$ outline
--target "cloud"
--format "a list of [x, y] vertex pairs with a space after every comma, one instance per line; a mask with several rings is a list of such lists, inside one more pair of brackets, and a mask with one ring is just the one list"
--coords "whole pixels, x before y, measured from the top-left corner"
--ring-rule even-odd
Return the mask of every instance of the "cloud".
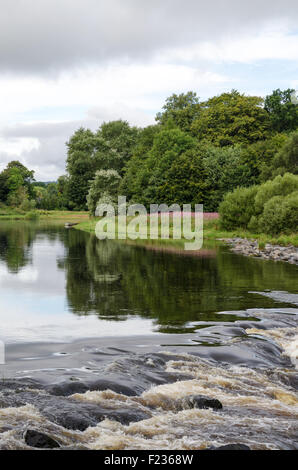
[[[34, 169], [37, 180], [54, 180], [65, 171], [66, 148], [65, 143], [76, 129], [82, 126], [95, 130], [105, 121], [124, 119], [133, 125], [144, 126], [155, 123], [155, 114], [162, 106], [171, 89], [182, 92], [192, 88], [203, 87], [217, 92], [225, 84], [230, 83], [230, 78], [220, 74], [197, 69], [188, 65], [151, 63], [149, 64], [125, 65], [102, 67], [91, 67], [75, 72], [66, 72], [55, 80], [49, 80], [45, 77], [6, 77], [0, 78], [0, 102], [4, 103], [0, 111], [0, 120], [3, 124], [0, 128], [0, 169], [3, 169], [10, 160], [17, 158], [30, 169]], [[48, 113], [55, 114], [57, 119], [44, 121], [32, 119], [36, 111], [44, 110], [44, 116]], [[71, 120], [58, 121], [59, 117], [65, 109], [69, 110], [67, 115], [75, 114]]]
[[284, 30], [277, 31], [271, 30], [267, 32], [263, 31], [255, 36], [249, 35], [240, 37], [236, 40], [233, 38], [226, 38], [225, 41], [204, 41], [186, 48], [178, 48], [173, 51], [165, 51], [163, 55], [168, 60], [178, 60], [188, 63], [200, 62], [209, 63], [240, 63], [247, 64], [259, 61], [270, 60], [281, 60], [298, 61], [298, 34], [289, 34]]
[[162, 107], [166, 98], [172, 94], [195, 90], [202, 100], [235, 87], [244, 92], [261, 94], [269, 92], [275, 87], [297, 85], [298, 33], [298, 4], [296, 0], [252, 0], [248, 2], [212, 0], [153, 0], [147, 1], [127, 0], [1, 0], [0, 29], [0, 171], [12, 159], [18, 159], [35, 172], [38, 180], [53, 180], [65, 172], [66, 142], [74, 131], [81, 126], [97, 129], [102, 122], [122, 118], [134, 125], [144, 126], [153, 123], [155, 115]]
[[216, 0], [151, 0], [147, 3], [136, 0], [42, 0], [2, 0], [0, 22], [0, 66], [2, 71], [17, 71], [21, 73], [51, 73], [82, 65], [108, 63], [112, 61], [143, 60], [165, 49], [174, 49], [178, 47], [187, 47], [195, 43], [220, 40], [227, 36], [232, 36], [237, 40], [238, 36], [249, 32], [253, 34], [269, 22], [285, 25], [290, 28], [297, 26], [298, 8], [297, 0], [268, 0], [244, 2], [237, 0], [228, 0], [224, 2]]

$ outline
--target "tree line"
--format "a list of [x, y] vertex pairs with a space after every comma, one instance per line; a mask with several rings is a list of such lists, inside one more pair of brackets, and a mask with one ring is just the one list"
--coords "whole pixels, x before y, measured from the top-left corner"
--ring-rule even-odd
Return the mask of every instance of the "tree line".
[[238, 187], [249, 187], [258, 185], [285, 173], [298, 173], [298, 106], [292, 103], [291, 97], [294, 90], [289, 89], [284, 91], [277, 89], [264, 99], [256, 96], [247, 96], [235, 90], [201, 101], [195, 92], [174, 94], [167, 99], [161, 111], [156, 115], [156, 124], [141, 128], [132, 126], [126, 121], [120, 120], [103, 123], [95, 133], [85, 128], [78, 129], [69, 139], [67, 146], [66, 175], [61, 176], [57, 182], [45, 185], [34, 182], [33, 173], [15, 160], [0, 174], [0, 201], [13, 206], [33, 206], [44, 209], [90, 210], [93, 215], [98, 202], [116, 203], [118, 195], [126, 195], [130, 202], [141, 203], [148, 207], [152, 203], [165, 204], [203, 203], [205, 211], [217, 211], [226, 194]]

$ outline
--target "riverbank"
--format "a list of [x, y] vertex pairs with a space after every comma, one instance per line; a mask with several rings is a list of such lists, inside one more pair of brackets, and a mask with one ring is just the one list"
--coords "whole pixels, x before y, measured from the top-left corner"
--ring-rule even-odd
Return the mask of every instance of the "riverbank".
[[[203, 234], [204, 240], [223, 240], [240, 239], [252, 241], [262, 248], [269, 244], [273, 246], [288, 247], [293, 247], [298, 248], [298, 233], [288, 234], [287, 235], [283, 234], [277, 236], [273, 236], [265, 234], [257, 234], [240, 229], [233, 231], [226, 231], [221, 229], [219, 223], [219, 219], [213, 219], [208, 218], [204, 220], [204, 232]], [[95, 233], [95, 228], [99, 219], [95, 218], [89, 218], [89, 220], [80, 222], [75, 228], [89, 233]], [[177, 243], [177, 240], [170, 239], [168, 240], [159, 240], [164, 243]], [[140, 244], [143, 240], [139, 240]], [[171, 235], [171, 229], [170, 231], [170, 237]]]
[[298, 248], [292, 245], [288, 246], [273, 245], [269, 243], [262, 245], [256, 240], [245, 239], [239, 238], [230, 238], [226, 239], [220, 239], [229, 245], [230, 245], [232, 251], [239, 254], [260, 258], [268, 260], [289, 262], [287, 263], [298, 265]]
[[88, 212], [80, 211], [56, 210], [50, 211], [40, 210], [36, 210], [28, 212], [22, 211], [18, 209], [14, 209], [2, 208], [0, 211], [0, 220], [25, 220], [30, 219], [30, 214], [34, 214], [36, 219], [40, 219], [44, 220], [49, 219], [70, 221], [73, 222], [74, 220], [80, 222], [78, 221], [86, 220], [90, 217]]

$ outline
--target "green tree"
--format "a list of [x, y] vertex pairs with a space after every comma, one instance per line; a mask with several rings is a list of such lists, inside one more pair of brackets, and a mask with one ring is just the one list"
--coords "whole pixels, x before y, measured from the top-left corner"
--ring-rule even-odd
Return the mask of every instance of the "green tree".
[[28, 199], [33, 197], [33, 188], [32, 184], [34, 180], [34, 171], [28, 169], [22, 164], [18, 161], [11, 161], [3, 171], [0, 175], [0, 197], [2, 201], [14, 206], [18, 206], [21, 205], [23, 198]]
[[298, 174], [298, 132], [294, 132], [285, 144], [275, 156], [272, 161], [271, 166], [269, 170], [273, 176], [280, 174], [281, 175], [287, 172], [295, 174]]
[[150, 152], [153, 146], [154, 140], [157, 135], [161, 130], [160, 126], [156, 125], [148, 126], [140, 131], [136, 145], [132, 156], [128, 162], [125, 169], [125, 173], [121, 182], [120, 189], [120, 193], [128, 198], [128, 200], [134, 200], [140, 202], [143, 200], [143, 193], [148, 184], [149, 173], [147, 171], [147, 166], [146, 161], [150, 154]]
[[169, 205], [174, 203], [182, 206], [183, 203], [191, 204], [193, 208], [197, 204], [201, 204], [205, 203], [207, 182], [206, 173], [202, 160], [198, 156], [196, 149], [190, 149], [179, 155], [173, 161], [166, 173], [166, 181], [158, 189], [158, 194], [159, 200], [168, 203]]
[[220, 203], [227, 192], [232, 191], [239, 186], [249, 186], [252, 184], [248, 176], [248, 169], [246, 165], [242, 160], [242, 151], [240, 146], [228, 147], [219, 148], [209, 144], [207, 145], [201, 145], [200, 151], [203, 157], [202, 159], [206, 175], [206, 191], [204, 200], [205, 210], [210, 212], [217, 211]]
[[197, 116], [199, 112], [199, 99], [196, 93], [192, 91], [188, 91], [190, 92], [179, 94], [180, 95], [174, 94], [166, 99], [166, 103], [163, 107], [163, 111], [158, 113], [156, 117], [156, 120], [159, 124], [164, 125], [171, 119], [175, 125], [185, 132], [189, 132], [192, 124], [194, 120]]
[[94, 215], [98, 204], [101, 202], [103, 203], [116, 204], [119, 191], [119, 187], [121, 179], [120, 175], [114, 170], [101, 170], [96, 172], [95, 177], [91, 184], [87, 197], [88, 208], [91, 214]]
[[268, 180], [272, 174], [272, 162], [275, 156], [285, 144], [288, 140], [288, 136], [285, 134], [277, 133], [265, 140], [261, 140], [248, 146], [242, 146], [241, 153], [241, 161], [246, 167], [247, 172], [246, 177], [248, 183], [243, 185], [256, 184]]
[[67, 144], [68, 148], [67, 169], [69, 175], [68, 188], [69, 205], [73, 208], [82, 209], [86, 209], [86, 199], [90, 186], [90, 182], [94, 176], [96, 171], [103, 170], [114, 170], [123, 175], [125, 166], [132, 154], [139, 132], [136, 127], [130, 127], [126, 121], [120, 120], [102, 124], [96, 133], [82, 128], [75, 132]]
[[96, 148], [96, 139], [93, 133], [88, 129], [80, 128], [73, 134], [67, 144], [68, 150], [66, 167], [69, 175], [69, 204], [71, 208], [80, 209], [86, 209], [86, 198], [90, 185], [90, 181], [93, 177], [96, 170], [95, 154]]
[[104, 123], [102, 124], [97, 134], [99, 136], [103, 139], [103, 147], [99, 147], [97, 151], [97, 156], [100, 168], [105, 170], [112, 169], [116, 170], [122, 177], [127, 163], [131, 157], [141, 130], [136, 127], [131, 127], [127, 121], [121, 120]]
[[[141, 170], [143, 174], [141, 178], [147, 182], [147, 187], [143, 187], [143, 195], [142, 200], [136, 202], [141, 202], [148, 206], [152, 203], [161, 203], [172, 204], [171, 198], [172, 190], [165, 191], [171, 187], [170, 175], [172, 171], [172, 175], [177, 174], [177, 171], [170, 170], [180, 156], [186, 152], [195, 148], [196, 144], [195, 140], [190, 136], [177, 128], [163, 130], [155, 136], [153, 146], [148, 157], [145, 162], [145, 168]], [[189, 202], [184, 200], [179, 203]], [[187, 174], [184, 176], [187, 178]]]
[[270, 134], [271, 130], [270, 119], [268, 114], [263, 107], [263, 99], [256, 96], [246, 96], [233, 89], [230, 93], [224, 93], [210, 99], [205, 102], [200, 104], [200, 112], [198, 116], [194, 121], [192, 125], [192, 134], [200, 140], [205, 139], [212, 142], [218, 146], [224, 146], [233, 145], [237, 143], [250, 144], [267, 138]]
[[296, 91], [293, 89], [289, 89], [282, 91], [279, 89], [273, 91], [271, 95], [268, 95], [265, 99], [265, 109], [268, 113], [271, 121], [272, 127], [276, 132], [292, 131], [298, 129], [298, 106], [292, 103], [291, 98], [291, 94]]

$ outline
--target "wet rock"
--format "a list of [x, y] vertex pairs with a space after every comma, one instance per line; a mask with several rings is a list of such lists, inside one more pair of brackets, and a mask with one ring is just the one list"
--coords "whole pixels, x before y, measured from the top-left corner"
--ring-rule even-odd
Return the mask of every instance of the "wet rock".
[[96, 380], [98, 381], [86, 382], [86, 383], [79, 381], [75, 382], [73, 381], [61, 382], [63, 383], [53, 385], [48, 388], [49, 393], [56, 396], [62, 396], [66, 397], [78, 393], [84, 393], [89, 390], [94, 391], [101, 391], [110, 390], [116, 393], [122, 394], [126, 396], [135, 396], [136, 392], [131, 388], [123, 384], [115, 382], [108, 380]]
[[27, 445], [31, 447], [42, 449], [49, 449], [60, 448], [60, 444], [49, 436], [41, 432], [34, 430], [28, 429], [25, 434], [24, 438]]
[[227, 444], [229, 445], [224, 445], [216, 448], [212, 447], [211, 446], [210, 450], [231, 450], [233, 451], [244, 450], [248, 451], [251, 450], [249, 446], [242, 444]]
[[[32, 390], [27, 388], [19, 389], [19, 393], [11, 393], [1, 397], [2, 407], [18, 407], [31, 404], [45, 417], [54, 423], [63, 426], [68, 429], [83, 431], [91, 426], [95, 426], [100, 422], [107, 418], [114, 420], [126, 425], [132, 422], [140, 421], [151, 417], [151, 414], [143, 411], [136, 406], [132, 407], [123, 405], [123, 407], [115, 409], [112, 404], [111, 408], [107, 403], [90, 403], [83, 401], [77, 400], [69, 396], [57, 396], [51, 395], [46, 391]], [[10, 387], [1, 391], [2, 395], [11, 390]], [[13, 385], [8, 383], [7, 385]]]
[[52, 385], [48, 388], [49, 393], [56, 396], [69, 396], [78, 393], [84, 393], [88, 390], [88, 386], [82, 382], [74, 382], [70, 381], [68, 382], [64, 382], [60, 384], [56, 384]]
[[69, 404], [63, 408], [58, 410], [51, 408], [46, 408], [43, 413], [50, 420], [66, 428], [66, 429], [84, 431], [89, 427], [94, 427], [100, 422], [107, 418], [111, 420], [117, 421], [124, 425], [148, 419], [151, 415], [136, 409], [126, 409], [126, 408], [114, 410], [110, 409], [105, 409], [99, 406], [88, 404], [89, 403], [83, 404], [77, 403], [70, 407]]
[[177, 402], [178, 408], [179, 406], [183, 409], [188, 408], [209, 409], [207, 408], [217, 409], [221, 409], [223, 408], [222, 404], [219, 400], [199, 395], [192, 395], [183, 398]]

